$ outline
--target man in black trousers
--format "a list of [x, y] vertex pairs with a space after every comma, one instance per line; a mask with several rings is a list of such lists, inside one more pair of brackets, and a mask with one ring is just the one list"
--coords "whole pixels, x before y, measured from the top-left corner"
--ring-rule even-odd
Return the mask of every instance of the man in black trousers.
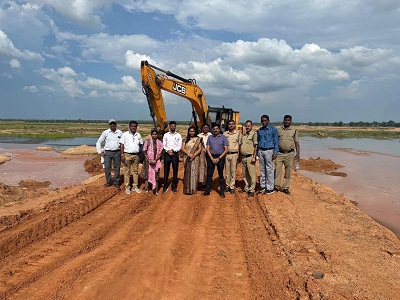
[[170, 128], [169, 132], [165, 133], [163, 137], [163, 147], [165, 151], [164, 158], [164, 182], [163, 193], [166, 193], [168, 190], [168, 180], [171, 163], [173, 170], [173, 180], [171, 186], [173, 193], [177, 193], [177, 188], [178, 180], [177, 176], [178, 174], [179, 156], [179, 152], [182, 146], [182, 138], [180, 134], [176, 130], [176, 122], [172, 120], [169, 124], [169, 128]]
[[229, 143], [227, 138], [221, 132], [219, 124], [213, 124], [212, 128], [213, 134], [212, 136], [208, 137], [206, 149], [207, 153], [207, 172], [206, 189], [203, 195], [207, 196], [210, 195], [213, 175], [216, 166], [217, 167], [219, 179], [220, 193], [221, 198], [225, 198], [225, 182], [223, 173], [225, 165], [225, 157], [228, 151]]

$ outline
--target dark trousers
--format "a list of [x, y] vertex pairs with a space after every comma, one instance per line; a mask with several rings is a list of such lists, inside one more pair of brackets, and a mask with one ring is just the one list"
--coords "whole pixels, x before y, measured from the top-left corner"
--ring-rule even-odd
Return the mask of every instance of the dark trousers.
[[[111, 151], [105, 150], [104, 153], [104, 160], [105, 170], [106, 182], [110, 184], [112, 184], [119, 185], [120, 171], [121, 155], [119, 150], [117, 151]], [[111, 171], [112, 161], [114, 164], [114, 179], [112, 182], [111, 175]]]
[[171, 164], [172, 164], [173, 174], [173, 178], [171, 187], [172, 189], [173, 190], [177, 188], [178, 180], [177, 175], [178, 177], [178, 173], [179, 157], [178, 152], [177, 152], [172, 156], [171, 156], [167, 153], [164, 154], [164, 190], [166, 190], [168, 186], [168, 180], [170, 169]]
[[[215, 169], [216, 166], [218, 171], [219, 181], [220, 193], [223, 193], [225, 188], [225, 182], [223, 174], [225, 165], [225, 157], [219, 160], [217, 164], [214, 164], [209, 156], [207, 156], [207, 172], [206, 187], [206, 191], [209, 192], [211, 191], [212, 181], [212, 179]], [[212, 156], [215, 158], [219, 157], [219, 155], [214, 155], [216, 156]]]

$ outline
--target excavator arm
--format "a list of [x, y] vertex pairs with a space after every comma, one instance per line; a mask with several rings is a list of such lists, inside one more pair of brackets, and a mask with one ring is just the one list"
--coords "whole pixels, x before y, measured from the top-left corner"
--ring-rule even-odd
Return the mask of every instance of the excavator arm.
[[[168, 71], [165, 71], [155, 66], [150, 64], [146, 61], [141, 61], [141, 72], [142, 88], [143, 92], [146, 96], [154, 126], [162, 133], [167, 131], [168, 125], [162, 92], [164, 90], [178, 96], [186, 98], [192, 104], [194, 121], [196, 127], [200, 127], [207, 123], [209, 126], [213, 122], [218, 122], [222, 125], [223, 121], [227, 122], [230, 119], [234, 119], [239, 125], [239, 112], [235, 112], [231, 109], [225, 108], [211, 108], [207, 106], [205, 97], [203, 92], [194, 79], [186, 79]], [[155, 70], [160, 71], [157, 74]], [[199, 123], [196, 122], [198, 118]]]
[[[166, 131], [168, 126], [166, 112], [162, 92], [164, 90], [189, 100], [197, 114], [199, 121], [199, 126], [206, 124], [206, 117], [208, 113], [208, 108], [206, 104], [206, 100], [203, 92], [193, 79], [186, 79], [179, 76], [168, 71], [165, 71], [157, 67], [150, 64], [146, 61], [141, 61], [141, 69], [142, 89], [147, 98], [151, 117], [156, 128], [162, 131]], [[161, 71], [163, 73], [156, 74], [155, 70]], [[177, 80], [169, 78], [174, 76]]]

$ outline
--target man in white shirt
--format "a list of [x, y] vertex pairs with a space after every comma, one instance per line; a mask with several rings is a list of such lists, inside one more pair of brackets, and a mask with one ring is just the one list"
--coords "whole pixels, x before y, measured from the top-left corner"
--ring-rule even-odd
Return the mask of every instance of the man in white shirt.
[[210, 132], [210, 128], [208, 124], [204, 124], [202, 127], [202, 132], [198, 134], [198, 137], [202, 138], [202, 144], [203, 148], [201, 154], [200, 153], [199, 173], [199, 185], [205, 187], [206, 183], [207, 173], [207, 161], [206, 156], [207, 158], [206, 148], [208, 137], [212, 135]]
[[122, 161], [124, 164], [124, 179], [126, 194], [130, 194], [130, 175], [133, 175], [133, 180], [132, 191], [135, 191], [137, 193], [142, 193], [138, 187], [138, 176], [139, 156], [140, 146], [143, 142], [141, 135], [137, 131], [138, 122], [132, 120], [129, 124], [129, 131], [124, 132], [120, 140], [120, 148]]
[[[101, 155], [104, 159], [106, 182], [104, 185], [106, 187], [113, 185], [119, 190], [120, 190], [119, 180], [120, 176], [120, 165], [121, 161], [120, 150], [120, 146], [119, 142], [122, 135], [122, 131], [117, 128], [117, 123], [113, 118], [108, 121], [110, 128], [102, 132], [96, 144], [97, 153]], [[112, 181], [111, 174], [111, 167], [112, 161], [114, 164], [114, 178]], [[102, 151], [102, 144], [104, 144], [104, 151]]]
[[163, 191], [165, 194], [168, 190], [168, 181], [170, 166], [172, 163], [173, 173], [173, 178], [171, 187], [173, 192], [177, 194], [177, 185], [178, 181], [177, 174], [178, 176], [179, 156], [179, 152], [182, 147], [182, 138], [180, 134], [176, 130], [176, 122], [172, 120], [169, 124], [170, 131], [164, 134], [163, 139], [163, 147], [165, 151], [164, 158], [164, 184]]

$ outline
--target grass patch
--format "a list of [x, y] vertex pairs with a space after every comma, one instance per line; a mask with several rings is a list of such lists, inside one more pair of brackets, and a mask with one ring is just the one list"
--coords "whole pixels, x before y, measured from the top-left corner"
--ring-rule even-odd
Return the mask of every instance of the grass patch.
[[[81, 121], [81, 123], [73, 122], [47, 122], [31, 121], [33, 122], [25, 121], [8, 121], [0, 120], [0, 136], [7, 137], [20, 137], [27, 138], [50, 139], [58, 139], [78, 137], [90, 137], [92, 138], [99, 137], [102, 131], [109, 128], [107, 122], [102, 123], [88, 122]], [[153, 124], [149, 122], [139, 122], [138, 131], [144, 137], [150, 134], [151, 129], [153, 128]], [[186, 135], [187, 125], [188, 123], [183, 122], [177, 126], [177, 130], [183, 135]], [[129, 121], [118, 124], [118, 129], [124, 132], [128, 130], [128, 125]]]
[[[89, 137], [94, 138], [99, 137], [102, 131], [108, 128], [107, 121], [58, 121], [50, 120], [46, 121], [6, 120], [0, 120], [0, 136], [11, 137], [37, 138], [40, 139], [58, 139], [78, 137]], [[400, 130], [395, 130], [389, 127], [377, 127], [373, 128], [359, 127], [349, 127], [343, 128], [339, 127], [315, 126], [294, 126], [298, 128], [300, 136], [310, 136], [320, 138], [330, 137], [339, 139], [358, 138], [385, 139], [400, 139]], [[150, 121], [139, 121], [138, 131], [144, 137], [149, 135], [153, 125]], [[178, 122], [177, 129], [181, 134], [185, 138], [189, 123], [188, 121], [185, 122]], [[127, 131], [129, 121], [119, 121], [118, 128], [123, 131]], [[260, 124], [254, 124], [256, 130]]]

